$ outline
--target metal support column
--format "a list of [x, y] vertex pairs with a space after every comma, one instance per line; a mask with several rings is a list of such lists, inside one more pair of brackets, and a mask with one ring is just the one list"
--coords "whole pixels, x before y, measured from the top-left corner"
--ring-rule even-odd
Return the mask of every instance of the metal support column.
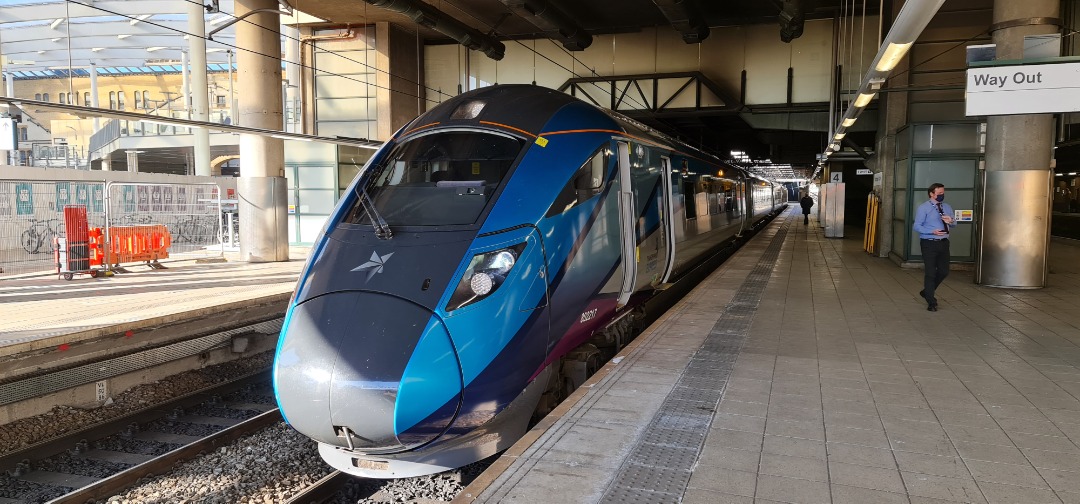
[[[188, 2], [187, 8], [191, 72], [191, 103], [192, 119], [199, 121], [209, 121], [209, 106], [207, 78], [205, 27], [205, 10], [201, 2]], [[211, 176], [209, 132], [206, 128], [193, 128], [194, 144], [194, 174], [200, 176]]]
[[[1047, 277], [1050, 221], [1050, 170], [1053, 142], [1053, 117], [1049, 114], [998, 116], [988, 117], [984, 184], [979, 243], [976, 252], [976, 283], [989, 286], [1019, 288], [1040, 288], [1045, 286]], [[993, 40], [997, 47], [996, 60], [1010, 60], [1024, 58], [1024, 36], [1057, 33], [1058, 27], [1049, 20], [1059, 17], [1059, 0], [1027, 0], [1023, 2], [1008, 0], [995, 0], [993, 18], [994, 25]]]
[[[288, 234], [286, 181], [284, 177], [284, 151], [283, 140], [266, 136], [240, 134], [241, 177], [237, 182], [241, 239], [240, 252], [242, 260], [257, 262], [288, 260]], [[237, 45], [243, 49], [237, 53], [238, 73], [238, 87], [245, 91], [239, 95], [239, 124], [249, 127], [281, 131], [283, 124], [281, 86], [282, 71], [279, 15], [272, 12], [258, 12], [246, 18], [249, 22], [236, 24]], [[242, 17], [249, 12], [261, 9], [278, 10], [277, 0], [238, 0], [234, 3], [236, 16]]]

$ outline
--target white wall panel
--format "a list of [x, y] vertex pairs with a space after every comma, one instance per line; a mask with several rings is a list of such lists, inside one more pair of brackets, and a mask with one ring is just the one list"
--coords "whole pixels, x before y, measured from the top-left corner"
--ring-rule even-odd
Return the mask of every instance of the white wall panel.
[[593, 42], [587, 50], [573, 53], [576, 59], [573, 69], [577, 75], [588, 77], [594, 76], [593, 71], [599, 76], [613, 76], [614, 46], [615, 35], [600, 35], [593, 37]]
[[[508, 40], [504, 42], [506, 46], [505, 57], [496, 63], [496, 74], [494, 82], [501, 84], [528, 84], [533, 81], [534, 71], [534, 40], [524, 40], [519, 43], [516, 41]], [[480, 57], [486, 58], [486, 56], [478, 55]]]
[[746, 100], [747, 104], [773, 104], [786, 102], [787, 70], [791, 62], [790, 45], [780, 40], [778, 27], [773, 25], [757, 25], [746, 27], [746, 46], [745, 46], [747, 78]]
[[[427, 108], [429, 109], [439, 102], [456, 95], [462, 72], [459, 56], [462, 46], [456, 44], [448, 45], [429, 45], [424, 47], [425, 57], [424, 69], [427, 88], [431, 88], [427, 93]], [[445, 94], [440, 95], [439, 91]]]
[[629, 75], [655, 73], [656, 69], [656, 30], [652, 28], [643, 28], [641, 32], [617, 34], [614, 39], [614, 75]]
[[739, 98], [741, 79], [741, 73], [745, 66], [746, 29], [740, 27], [712, 28], [710, 35], [701, 45], [701, 70], [704, 75], [717, 83], [736, 100]]
[[656, 51], [658, 55], [655, 66], [658, 73], [668, 73], [700, 70], [699, 52], [700, 54], [701, 44], [686, 44], [679, 32], [669, 27], [662, 28], [656, 31]]
[[316, 100], [316, 111], [320, 121], [330, 121], [353, 120], [364, 118], [373, 118], [378, 116], [372, 115], [375, 99], [373, 98], [321, 98]]
[[574, 56], [582, 52], [568, 53], [559, 44], [548, 39], [536, 40], [535, 46], [539, 54], [534, 56], [536, 67], [536, 80], [538, 85], [556, 89], [574, 76], [569, 69], [574, 69]]
[[339, 76], [335, 75], [316, 75], [315, 82], [316, 97], [375, 97], [375, 88], [368, 83], [368, 78], [375, 79], [373, 74]]
[[467, 90], [471, 90], [492, 85], [496, 82], [497, 76], [497, 62], [477, 51], [467, 51], [469, 65], [467, 66], [469, 73], [468, 86]]
[[[793, 77], [794, 83], [792, 95], [793, 103], [829, 102], [829, 89], [831, 77], [832, 39], [833, 24], [831, 20], [805, 21], [803, 36], [791, 42]], [[873, 24], [875, 42], [877, 21], [874, 17]], [[868, 17], [867, 24], [870, 27], [871, 21]]]

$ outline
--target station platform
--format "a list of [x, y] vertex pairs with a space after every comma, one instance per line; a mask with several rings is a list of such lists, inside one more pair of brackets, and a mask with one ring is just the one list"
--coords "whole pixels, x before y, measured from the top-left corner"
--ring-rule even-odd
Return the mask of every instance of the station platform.
[[[133, 348], [160, 344], [172, 336], [187, 337], [222, 327], [239, 325], [276, 316], [281, 318], [309, 251], [307, 247], [292, 247], [288, 262], [250, 263], [229, 260], [231, 254], [226, 251], [225, 262], [201, 263], [194, 260], [169, 261], [164, 263], [167, 269], [151, 269], [144, 266], [129, 267], [129, 273], [119, 273], [114, 276], [93, 278], [83, 274], [68, 282], [54, 275], [0, 276], [0, 361], [5, 363], [0, 378], [8, 378], [16, 367], [23, 371], [64, 365], [65, 361], [76, 361], [90, 353], [102, 354], [129, 351]], [[7, 362], [18, 359], [18, 367]]]
[[604, 367], [458, 496], [457, 502], [906, 503], [1080, 503], [1080, 309], [1080, 246], [1053, 241], [1049, 287], [1041, 290], [1007, 290], [974, 286], [971, 272], [953, 271], [938, 292], [940, 311], [930, 313], [919, 296], [923, 270], [898, 268], [891, 260], [865, 254], [860, 237], [827, 240], [815, 222], [805, 227], [800, 216], [791, 210], [774, 221]]

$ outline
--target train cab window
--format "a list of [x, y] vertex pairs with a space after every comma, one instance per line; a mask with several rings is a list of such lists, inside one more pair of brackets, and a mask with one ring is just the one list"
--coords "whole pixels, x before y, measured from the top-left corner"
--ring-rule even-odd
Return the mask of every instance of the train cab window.
[[549, 208], [545, 217], [561, 214], [599, 194], [603, 189], [606, 177], [605, 176], [611, 156], [606, 147], [599, 150], [574, 173], [570, 180], [564, 187]]
[[376, 212], [391, 226], [430, 226], [474, 224], [524, 147], [524, 141], [509, 136], [470, 131], [453, 131], [428, 134], [398, 144], [380, 162], [365, 169], [353, 189], [356, 194], [343, 222], [347, 224], [370, 224], [372, 220], [367, 209], [371, 201]]

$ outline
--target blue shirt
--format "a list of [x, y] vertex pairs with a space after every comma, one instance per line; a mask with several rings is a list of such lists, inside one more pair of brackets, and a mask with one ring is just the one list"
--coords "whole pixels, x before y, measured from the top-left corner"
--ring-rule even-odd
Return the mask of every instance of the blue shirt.
[[[927, 200], [916, 209], [913, 230], [919, 234], [920, 239], [936, 239], [948, 238], [948, 235], [935, 235], [932, 231], [946, 229], [945, 223], [941, 220], [941, 213], [938, 212], [936, 200]], [[942, 214], [954, 217], [953, 209], [947, 203], [941, 202]], [[951, 225], [946, 230], [950, 230], [956, 226], [955, 222]]]

